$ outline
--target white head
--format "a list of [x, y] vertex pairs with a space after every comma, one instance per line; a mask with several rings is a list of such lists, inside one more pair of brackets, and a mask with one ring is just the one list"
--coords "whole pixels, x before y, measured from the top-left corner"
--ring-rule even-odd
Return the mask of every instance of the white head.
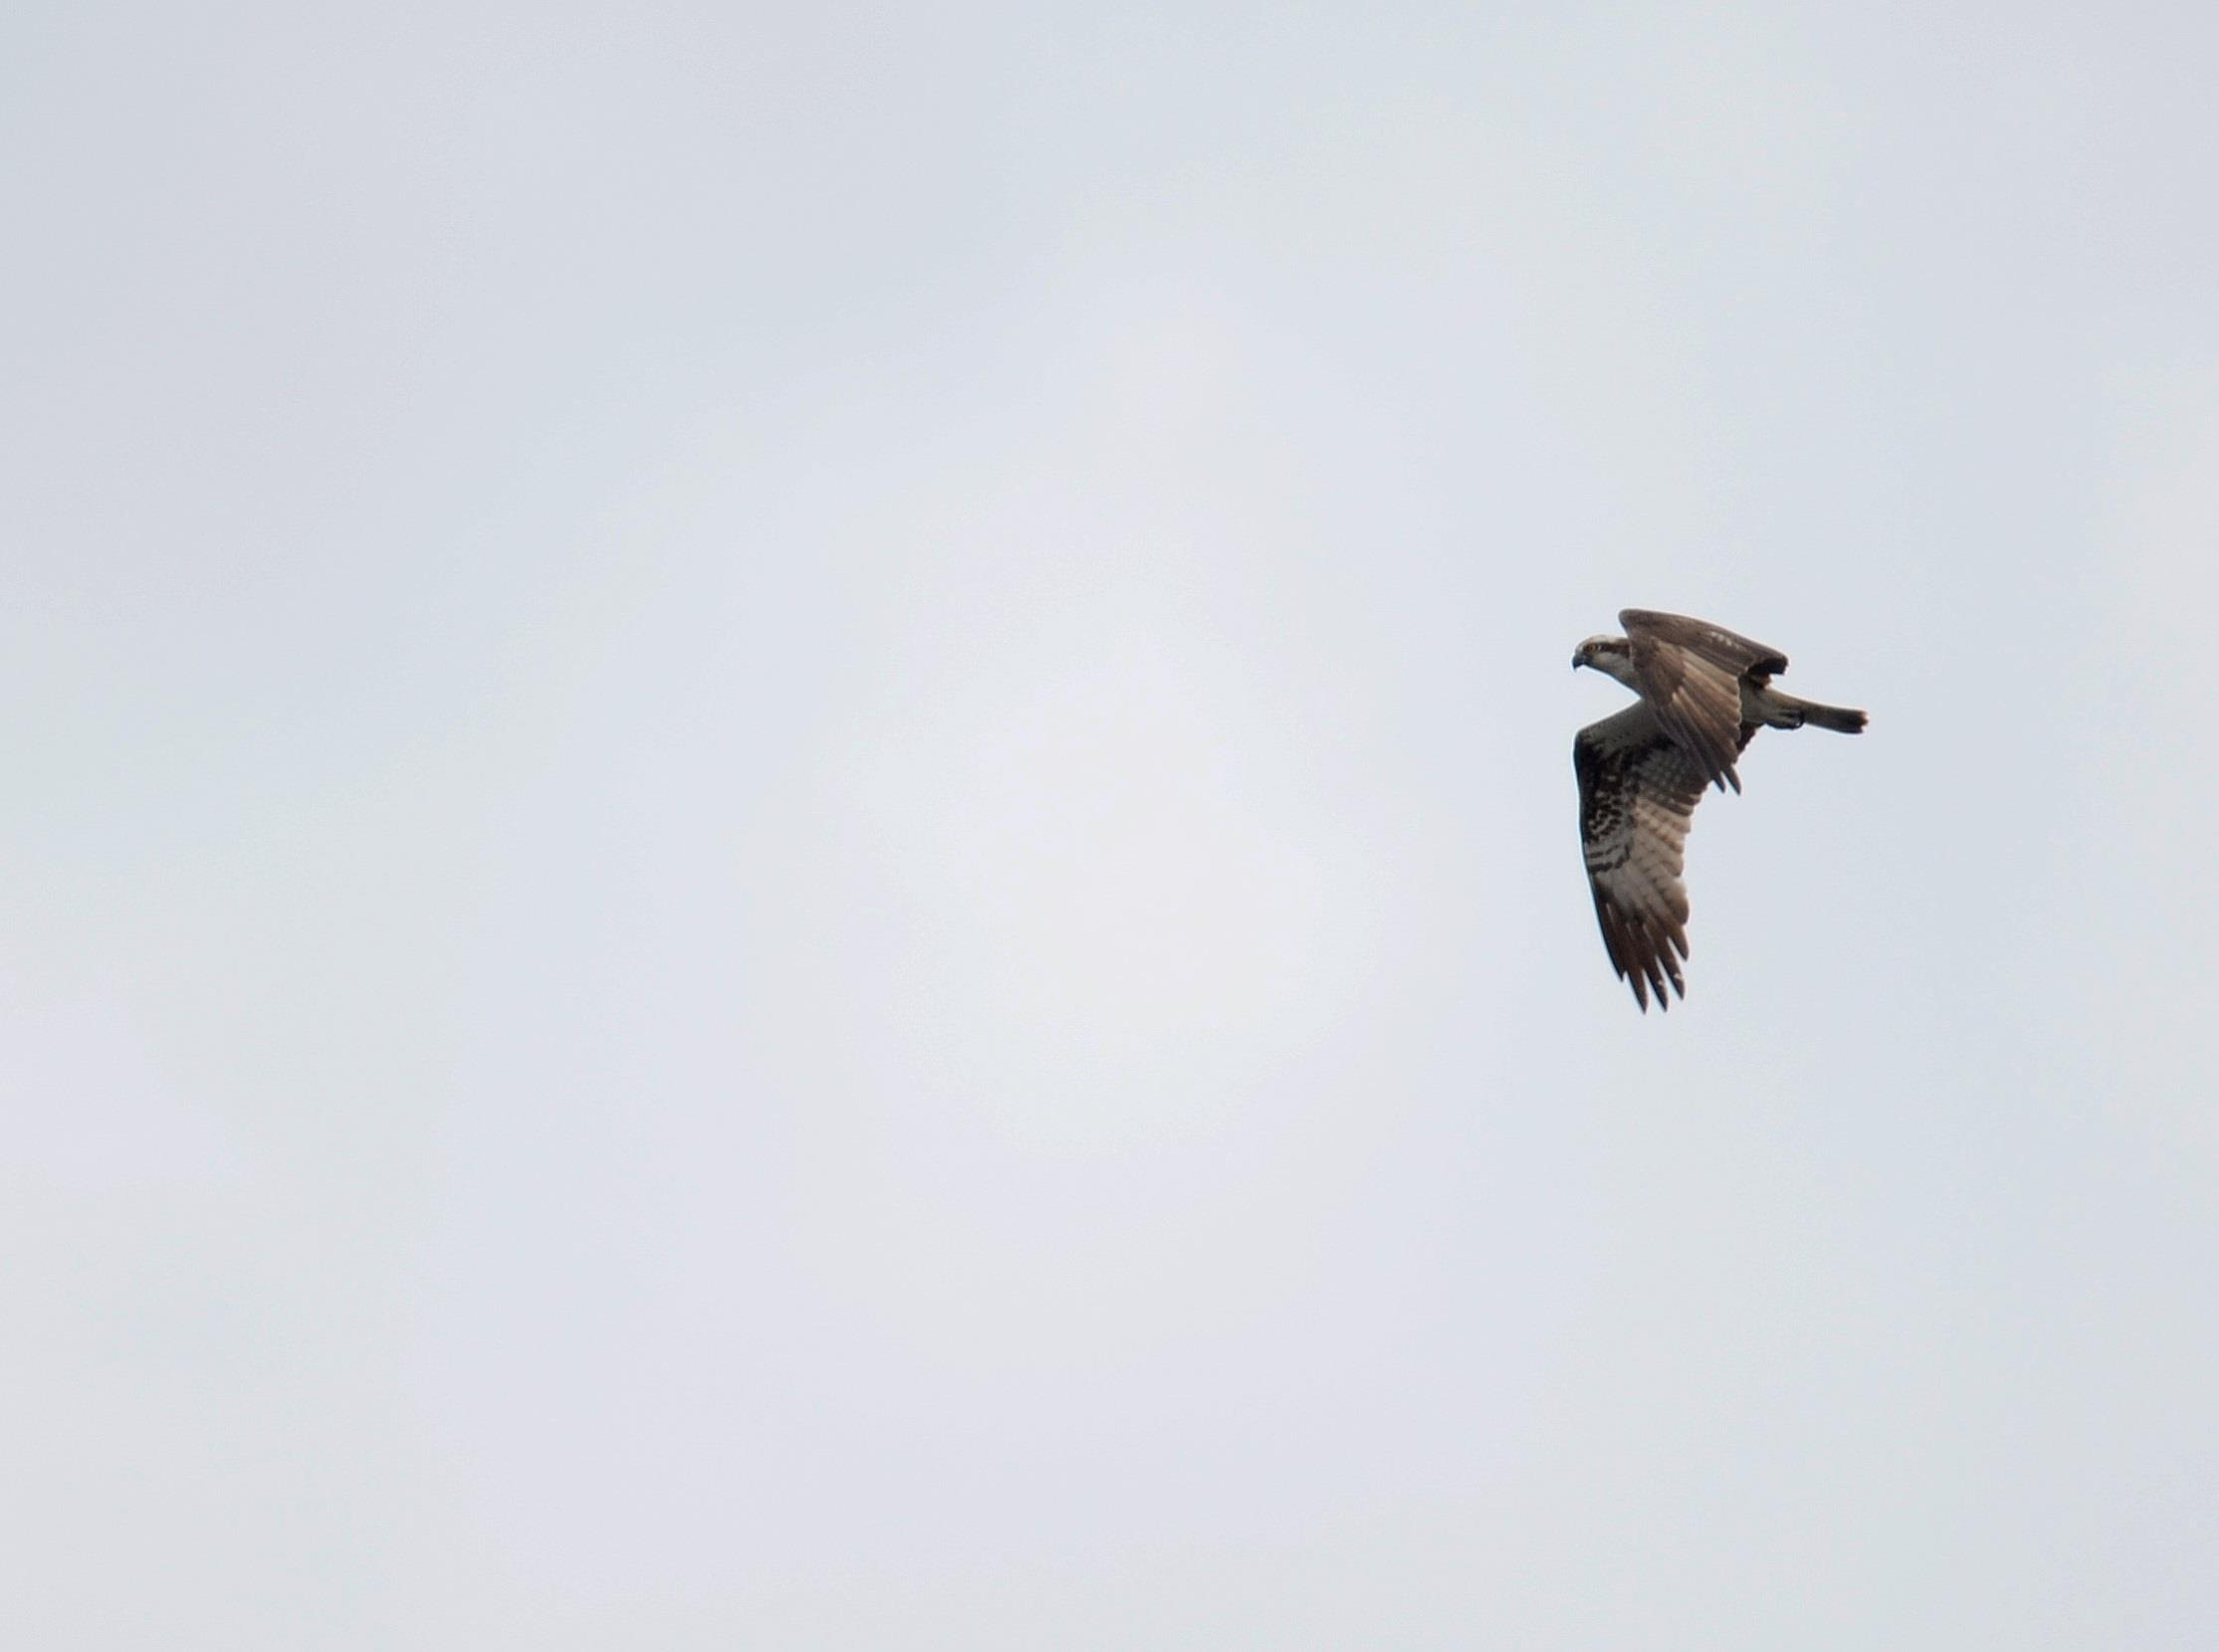
[[1584, 666], [1596, 670], [1638, 693], [1642, 692], [1632, 659], [1630, 641], [1624, 637], [1599, 635], [1586, 639], [1576, 651], [1573, 660], [1574, 669]]
[[1572, 665], [1575, 670], [1583, 666], [1593, 669], [1608, 671], [1608, 667], [1600, 663], [1606, 657], [1625, 660], [1631, 655], [1627, 638], [1604, 635], [1596, 635], [1588, 638], [1579, 645], [1573, 657]]

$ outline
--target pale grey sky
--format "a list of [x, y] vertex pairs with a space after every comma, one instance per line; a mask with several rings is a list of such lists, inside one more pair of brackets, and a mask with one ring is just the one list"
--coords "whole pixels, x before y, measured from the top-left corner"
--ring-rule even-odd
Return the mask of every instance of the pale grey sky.
[[[0, 984], [9, 1633], [39, 1648], [1965, 1648], [2201, 1646], [2219, 1606], [2219, 1166], [2210, 832], [2219, 800], [2208, 635], [2219, 580], [2219, 28], [2207, 6], [521, 7], [17, 5], [0, 35], [6, 761]], [[1626, 604], [1701, 613], [1787, 649], [1797, 691], [1872, 710], [1869, 736], [1766, 735], [1693, 836], [1690, 999], [1645, 1020], [1607, 968], [1578, 865], [1569, 739], [1623, 694], [1567, 660]]]

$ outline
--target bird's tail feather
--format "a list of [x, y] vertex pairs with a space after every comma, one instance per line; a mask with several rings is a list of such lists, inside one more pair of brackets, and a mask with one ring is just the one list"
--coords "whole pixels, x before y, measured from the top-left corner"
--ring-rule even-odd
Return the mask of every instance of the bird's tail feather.
[[1783, 710], [1799, 715], [1802, 722], [1842, 733], [1853, 734], [1864, 731], [1868, 721], [1867, 714], [1861, 710], [1838, 708], [1805, 701], [1773, 691]]

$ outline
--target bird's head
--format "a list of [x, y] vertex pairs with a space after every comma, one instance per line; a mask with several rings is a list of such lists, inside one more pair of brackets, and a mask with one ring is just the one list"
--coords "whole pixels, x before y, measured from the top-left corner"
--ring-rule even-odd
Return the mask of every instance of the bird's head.
[[1596, 662], [1605, 655], [1624, 654], [1627, 650], [1627, 639], [1605, 635], [1596, 635], [1588, 638], [1579, 645], [1573, 657], [1572, 666], [1575, 670], [1580, 668], [1601, 669]]

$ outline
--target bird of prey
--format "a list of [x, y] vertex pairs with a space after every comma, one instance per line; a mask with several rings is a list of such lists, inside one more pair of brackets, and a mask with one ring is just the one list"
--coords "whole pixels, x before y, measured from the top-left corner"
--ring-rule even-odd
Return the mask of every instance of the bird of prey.
[[1709, 785], [1740, 791], [1735, 761], [1759, 727], [1796, 728], [1808, 723], [1843, 733], [1860, 733], [1868, 723], [1865, 712], [1808, 703], [1769, 686], [1772, 676], [1788, 668], [1784, 654], [1708, 622], [1666, 613], [1627, 609], [1618, 615], [1626, 636], [1594, 635], [1579, 645], [1572, 666], [1600, 670], [1640, 696], [1638, 704], [1580, 729], [1574, 744], [1584, 858], [1602, 934], [1612, 963], [1646, 1013], [1651, 995], [1668, 1010], [1668, 989], [1686, 997], [1680, 961], [1690, 954], [1685, 929], [1691, 909], [1682, 879], [1683, 847], [1695, 807]]

